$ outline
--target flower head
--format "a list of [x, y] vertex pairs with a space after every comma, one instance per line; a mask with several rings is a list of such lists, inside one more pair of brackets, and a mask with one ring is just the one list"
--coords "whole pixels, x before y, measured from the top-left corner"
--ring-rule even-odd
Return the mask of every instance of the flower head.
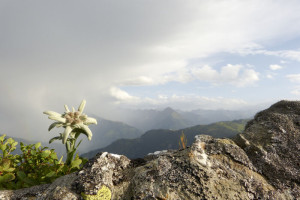
[[71, 133], [83, 133], [87, 136], [90, 141], [92, 137], [92, 133], [88, 126], [88, 125], [93, 124], [97, 124], [97, 120], [94, 118], [89, 117], [83, 113], [83, 112], [86, 102], [87, 101], [83, 100], [78, 108], [78, 112], [73, 108], [71, 112], [66, 104], [65, 107], [65, 113], [61, 114], [58, 113], [53, 111], [48, 111], [42, 112], [47, 115], [48, 115], [48, 118], [57, 121], [50, 125], [48, 130], [50, 131], [52, 128], [57, 127], [63, 127], [65, 128], [64, 132], [61, 136], [62, 142], [64, 144], [66, 143], [68, 138]]

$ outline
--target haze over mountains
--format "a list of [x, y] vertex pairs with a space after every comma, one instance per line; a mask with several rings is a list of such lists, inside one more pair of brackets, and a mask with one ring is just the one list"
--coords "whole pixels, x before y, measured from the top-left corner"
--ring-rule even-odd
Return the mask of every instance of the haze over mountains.
[[[93, 133], [93, 137], [90, 142], [83, 134], [79, 139], [83, 139], [78, 151], [79, 154], [87, 153], [97, 149], [103, 149], [118, 140], [125, 139], [121, 141], [128, 143], [129, 139], [135, 139], [140, 137], [144, 138], [151, 133], [155, 132], [157, 134], [167, 134], [164, 136], [160, 136], [164, 138], [173, 131], [192, 127], [191, 130], [196, 130], [195, 133], [199, 133], [196, 126], [222, 121], [229, 121], [243, 119], [251, 119], [257, 111], [255, 109], [244, 111], [216, 110], [203, 110], [185, 111], [175, 110], [169, 107], [162, 110], [126, 110], [126, 112], [122, 112], [116, 117], [116, 121], [105, 119], [94, 115], [98, 122], [98, 125], [90, 127]], [[54, 148], [59, 155], [65, 155], [65, 148], [60, 141], [48, 145], [48, 141], [44, 141], [41, 145]], [[169, 147], [175, 148], [175, 140], [177, 145], [178, 135], [182, 131], [176, 131], [176, 139], [172, 139], [174, 144]], [[190, 133], [188, 140], [189, 143], [193, 141], [193, 137]], [[37, 142], [28, 140], [24, 142], [28, 144], [33, 143]], [[50, 132], [54, 137], [56, 133]], [[163, 145], [162, 148], [169, 148]], [[142, 144], [146, 145], [144, 140]], [[62, 132], [63, 128], [58, 131]], [[159, 133], [156, 131], [159, 129]], [[17, 139], [20, 141], [23, 139]], [[146, 131], [147, 133], [143, 135]]]
[[175, 130], [197, 125], [201, 125], [208, 124], [220, 121], [229, 121], [243, 119], [248, 119], [253, 117], [257, 111], [261, 110], [267, 107], [266, 105], [261, 105], [259, 106], [253, 107], [243, 110], [211, 110], [199, 109], [190, 111], [186, 111], [176, 110], [169, 107], [161, 110], [150, 109], [146, 110], [131, 110], [127, 109], [122, 111], [117, 115], [114, 116], [114, 121], [121, 121], [129, 125], [137, 128], [145, 132], [152, 129], [170, 129]]

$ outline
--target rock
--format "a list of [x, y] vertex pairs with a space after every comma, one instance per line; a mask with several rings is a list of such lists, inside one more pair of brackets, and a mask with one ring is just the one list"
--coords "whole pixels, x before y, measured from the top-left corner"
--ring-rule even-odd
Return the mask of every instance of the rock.
[[279, 190], [285, 191], [300, 199], [300, 126], [299, 122], [300, 116], [300, 101], [281, 101], [271, 106], [269, 109], [257, 113], [253, 120], [248, 123], [244, 132], [235, 138], [235, 142], [242, 147], [258, 172], [264, 176], [268, 181], [272, 185]]
[[248, 123], [244, 132], [233, 139], [218, 139], [205, 135], [198, 135], [191, 147], [176, 151], [172, 150], [164, 151], [131, 161], [126, 157], [105, 152], [98, 154], [86, 164], [81, 171], [61, 177], [52, 183], [14, 191], [0, 191], [0, 199], [72, 199], [77, 200], [81, 199], [150, 200], [223, 199], [300, 199], [300, 120], [300, 102], [282, 101], [275, 104], [268, 109], [257, 114], [253, 120]]
[[82, 193], [90, 195], [96, 195], [99, 189], [105, 186], [112, 188], [116, 185], [123, 181], [126, 175], [123, 171], [129, 167], [130, 161], [127, 157], [114, 154], [110, 154], [106, 152], [102, 153], [99, 153], [92, 159], [88, 162], [82, 170], [78, 172], [78, 176], [73, 186], [77, 193]]

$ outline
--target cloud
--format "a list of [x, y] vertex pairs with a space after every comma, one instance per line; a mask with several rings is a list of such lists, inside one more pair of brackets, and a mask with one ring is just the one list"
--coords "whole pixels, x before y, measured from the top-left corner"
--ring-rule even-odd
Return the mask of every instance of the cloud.
[[152, 78], [145, 76], [139, 76], [139, 77], [131, 79], [125, 80], [119, 83], [119, 84], [123, 85], [132, 86], [136, 86], [151, 85], [155, 84], [155, 82]]
[[110, 92], [111, 96], [115, 98], [119, 101], [120, 99], [120, 101], [133, 102], [139, 101], [139, 99], [140, 98], [129, 95], [126, 91], [119, 89], [121, 88], [111, 87]]
[[[83, 98], [87, 99], [87, 112], [93, 112], [102, 116], [110, 113], [114, 100], [133, 102], [141, 101], [139, 97], [135, 97], [120, 89], [119, 86], [164, 84], [174, 81], [181, 83], [186, 83], [196, 78], [214, 84], [229, 84], [241, 87], [251, 85], [259, 80], [259, 74], [253, 69], [240, 65], [228, 65], [219, 70], [209, 66], [200, 67], [196, 69], [190, 69], [192, 60], [200, 60], [221, 52], [245, 51], [270, 44], [282, 38], [286, 40], [294, 38], [300, 33], [300, 5], [298, 1], [278, 1], [266, 0], [263, 5], [260, 0], [246, 1], [229, 0], [225, 1], [198, 1], [194, 0], [184, 1], [177, 0], [171, 1], [155, 1], [151, 2], [134, 0], [124, 2], [108, 1], [83, 1], [75, 0], [71, 3], [66, 1], [51, 0], [53, 1], [35, 1], [30, 4], [24, 1], [6, 1], [0, 5], [0, 64], [1, 68], [0, 79], [0, 87], [1, 99], [0, 103], [1, 117], [11, 120], [0, 121], [1, 132], [17, 136], [22, 133], [39, 137], [49, 137], [45, 130], [49, 121], [41, 116], [44, 109], [59, 110], [63, 111], [63, 104], [77, 105]], [[299, 51], [282, 51], [275, 53], [284, 58], [300, 60]], [[153, 102], [151, 98], [143, 97], [144, 101]], [[170, 103], [179, 97], [167, 98]], [[197, 97], [189, 99], [197, 101]]]
[[269, 79], [273, 79], [273, 75], [269, 74], [268, 73], [266, 77]]
[[283, 51], [278, 51], [274, 53], [283, 58], [286, 58], [300, 62], [300, 51], [292, 50], [287, 50]]
[[286, 75], [286, 79], [287, 77], [291, 82], [300, 83], [300, 74], [289, 74], [291, 75]]
[[[298, 50], [277, 50], [279, 51], [272, 50], [274, 51], [264, 49], [262, 46], [253, 46], [253, 47], [237, 49], [233, 50], [232, 53], [237, 53], [244, 56], [247, 55], [261, 55], [276, 56], [285, 59], [293, 60], [299, 62], [300, 62], [300, 51]], [[281, 69], [282, 67], [283, 66], [277, 65], [269, 65], [270, 69], [275, 70], [271, 68]], [[280, 63], [284, 64], [288, 62], [289, 61], [281, 60]], [[277, 68], [280, 66], [281, 68]]]
[[282, 64], [284, 64], [288, 63], [288, 62], [284, 60], [280, 60], [281, 65]]
[[127, 108], [131, 108], [138, 109], [136, 108], [145, 109], [159, 109], [167, 107], [172, 107], [178, 109], [186, 110], [190, 110], [202, 108], [209, 109], [229, 109], [233, 110], [243, 108], [250, 105], [245, 100], [232, 98], [216, 97], [211, 97], [195, 95], [177, 95], [175, 94], [171, 95], [167, 95], [161, 94], [154, 98], [145, 97], [141, 98], [135, 97], [134, 100], [131, 98], [125, 98], [120, 101], [116, 101], [119, 106]]
[[[192, 77], [190, 75], [188, 71], [185, 67], [186, 63], [182, 61], [169, 61], [171, 62], [162, 63], [158, 63], [145, 67], [151, 70], [152, 68], [153, 70], [151, 73], [146, 73], [147, 75], [140, 76], [136, 77], [132, 73], [131, 78], [123, 80], [117, 81], [115, 83], [116, 85], [121, 86], [139, 86], [156, 85], [160, 85], [165, 84], [172, 81], [184, 83], [190, 81]], [[167, 69], [164, 73], [165, 66], [173, 66], [175, 70], [173, 71], [168, 71]], [[160, 69], [162, 70], [155, 71], [154, 68]]]
[[136, 86], [155, 85], [159, 85], [166, 84], [170, 82], [174, 82], [187, 83], [196, 79], [201, 81], [205, 81], [209, 82], [213, 84], [230, 84], [238, 87], [242, 87], [252, 85], [259, 80], [259, 73], [255, 71], [252, 67], [247, 66], [227, 64], [226, 66], [221, 67], [220, 71], [218, 71], [209, 65], [205, 65], [202, 67], [187, 69], [183, 69], [173, 73], [169, 73], [154, 77], [142, 76], [135, 78], [122, 81], [116, 84], [119, 86]]
[[197, 79], [203, 81], [207, 81], [216, 84], [230, 84], [238, 87], [242, 87], [246, 86], [251, 85], [259, 80], [259, 73], [252, 69], [244, 67], [245, 66], [239, 65], [235, 65], [229, 64], [227, 65], [222, 67], [220, 71], [219, 72], [213, 68], [209, 66], [206, 66], [198, 68], [193, 68], [192, 72]]
[[291, 94], [298, 96], [300, 96], [300, 87], [298, 87], [294, 89], [291, 91]]
[[282, 66], [275, 64], [271, 65], [268, 67], [272, 70], [277, 70], [282, 69]]
[[210, 66], [207, 65], [199, 68], [196, 68], [192, 69], [192, 73], [197, 77], [197, 79], [204, 81], [213, 81], [217, 80], [217, 79], [219, 75], [217, 71]]

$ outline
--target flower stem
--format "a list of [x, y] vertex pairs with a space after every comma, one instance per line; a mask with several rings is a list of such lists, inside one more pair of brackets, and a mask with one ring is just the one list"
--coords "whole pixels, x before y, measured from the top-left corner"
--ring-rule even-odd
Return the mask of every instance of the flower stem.
[[66, 161], [66, 165], [70, 166], [72, 162], [77, 149], [75, 145], [78, 137], [79, 135], [80, 134], [76, 134], [74, 138], [71, 140], [67, 140], [66, 145], [67, 157]]

